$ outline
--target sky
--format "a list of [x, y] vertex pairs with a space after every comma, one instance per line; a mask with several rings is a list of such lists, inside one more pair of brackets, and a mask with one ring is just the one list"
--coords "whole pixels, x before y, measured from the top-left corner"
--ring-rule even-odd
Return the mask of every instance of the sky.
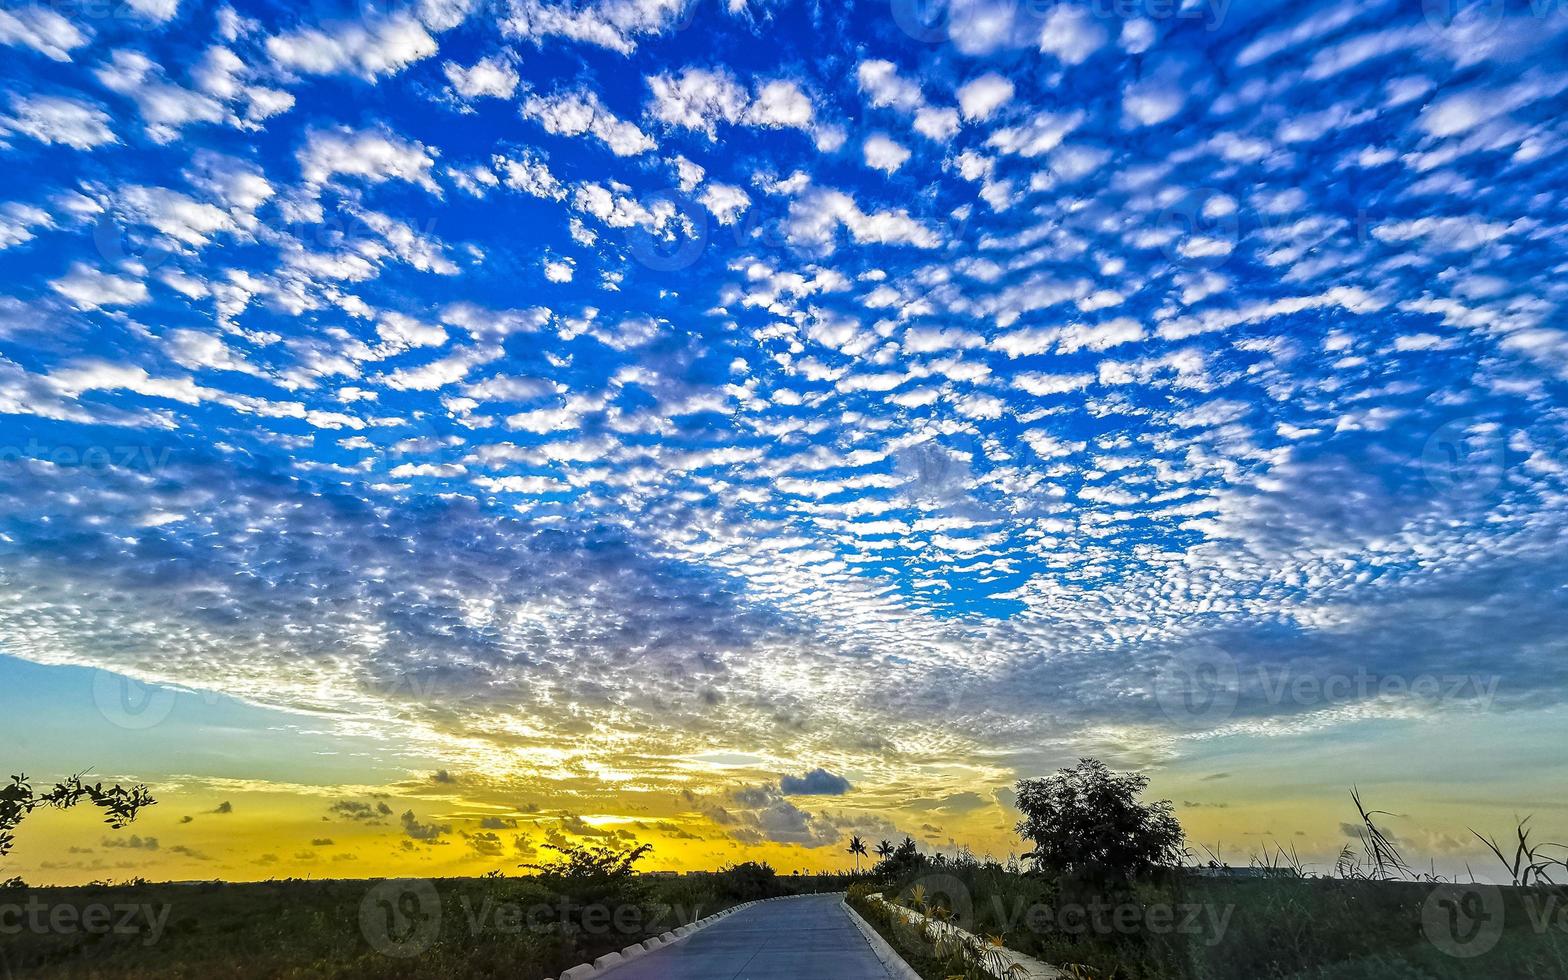
[[1507, 837], [1516, 813], [1563, 834], [1565, 649], [1568, 438], [1564, 165], [1568, 11], [1553, 3], [900, 0], [457, 0], [210, 4], [178, 0], [64, 0], [0, 6], [0, 737], [9, 771], [146, 781], [160, 802], [126, 833], [105, 835], [91, 813], [37, 815], [7, 865], [30, 880], [473, 874], [537, 859], [561, 841], [652, 842], [651, 868], [701, 868], [758, 857], [782, 869], [846, 867], [849, 834], [1018, 854], [1011, 785], [1087, 756], [1146, 773], [1193, 838], [1233, 862], [1278, 845], [1324, 864], [1346, 843], [1354, 784], [1418, 864], [1483, 866], [1470, 827]]

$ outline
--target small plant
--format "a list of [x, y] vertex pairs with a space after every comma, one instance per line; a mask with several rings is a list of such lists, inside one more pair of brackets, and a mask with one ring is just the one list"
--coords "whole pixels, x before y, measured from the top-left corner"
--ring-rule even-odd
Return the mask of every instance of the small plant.
[[1304, 877], [1305, 867], [1294, 847], [1288, 852], [1275, 841], [1272, 854], [1266, 845], [1251, 859], [1251, 866], [1284, 876], [1295, 877]]
[[1393, 843], [1373, 821], [1374, 816], [1395, 816], [1387, 811], [1367, 810], [1360, 799], [1358, 790], [1352, 787], [1351, 796], [1362, 822], [1361, 839], [1363, 854], [1370, 871], [1363, 871], [1360, 862], [1347, 863], [1348, 846], [1342, 851], [1336, 866], [1352, 867], [1355, 873], [1344, 875], [1348, 877], [1367, 877], [1377, 880], [1389, 880], [1400, 877], [1412, 877], [1413, 873]]
[[1486, 838], [1471, 828], [1471, 833], [1493, 853], [1508, 871], [1512, 884], [1523, 887], [1557, 884], [1551, 873], [1555, 867], [1568, 871], [1568, 859], [1549, 857], [1542, 852], [1548, 848], [1565, 849], [1565, 845], [1554, 843], [1532, 843], [1529, 839], [1531, 830], [1528, 826], [1531, 816], [1517, 821], [1515, 852], [1510, 861], [1494, 838]]

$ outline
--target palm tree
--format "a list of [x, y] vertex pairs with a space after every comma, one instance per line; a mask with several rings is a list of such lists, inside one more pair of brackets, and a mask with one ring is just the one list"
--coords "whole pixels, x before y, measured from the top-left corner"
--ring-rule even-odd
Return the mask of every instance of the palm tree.
[[881, 859], [885, 860], [893, 856], [895, 852], [895, 846], [889, 841], [883, 838], [874, 849], [874, 853]]
[[847, 852], [855, 856], [856, 862], [856, 873], [859, 874], [859, 863], [860, 857], [867, 854], [867, 850], [865, 842], [858, 835], [854, 835], [847, 850]]

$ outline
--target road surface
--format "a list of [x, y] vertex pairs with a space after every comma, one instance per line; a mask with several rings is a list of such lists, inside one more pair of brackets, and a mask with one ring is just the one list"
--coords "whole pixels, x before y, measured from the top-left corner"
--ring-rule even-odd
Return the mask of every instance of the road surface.
[[758, 904], [723, 918], [674, 945], [646, 954], [603, 975], [609, 980], [888, 980], [889, 974], [841, 905], [841, 894], [805, 896]]

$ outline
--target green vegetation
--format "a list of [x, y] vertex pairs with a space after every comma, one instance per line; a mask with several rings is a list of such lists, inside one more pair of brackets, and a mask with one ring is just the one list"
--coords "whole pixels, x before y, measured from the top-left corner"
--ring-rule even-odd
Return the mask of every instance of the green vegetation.
[[[417, 882], [335, 881], [282, 880], [257, 883], [129, 884], [58, 888], [0, 888], [0, 910], [13, 909], [21, 931], [0, 933], [0, 975], [100, 978], [298, 978], [326, 976], [364, 978], [503, 976], [517, 980], [536, 980], [742, 902], [781, 895], [845, 890], [848, 875], [779, 876], [766, 864], [746, 863], [717, 872], [670, 876], [637, 874], [630, 870], [643, 849], [565, 848], [561, 860], [536, 874]], [[94, 909], [107, 909], [106, 926], [86, 928]]]
[[1021, 834], [1037, 845], [1027, 864], [921, 854], [910, 840], [891, 850], [871, 872], [874, 882], [852, 888], [850, 902], [928, 978], [996, 976], [996, 970], [981, 971], [984, 945], [967, 951], [932, 941], [937, 931], [903, 927], [864, 896], [871, 892], [1092, 980], [1458, 980], [1479, 977], [1531, 980], [1568, 977], [1568, 890], [1552, 881], [1566, 867], [1521, 826], [1513, 857], [1493, 848], [1516, 886], [1476, 888], [1415, 874], [1356, 793], [1359, 847], [1347, 846], [1332, 876], [1309, 876], [1291, 854], [1258, 857], [1248, 869], [1177, 866], [1167, 804], [1139, 804], [1143, 780], [1111, 773], [1098, 763], [1082, 763], [1051, 778], [1020, 783]]
[[[1351, 795], [1360, 822], [1331, 875], [1313, 876], [1281, 849], [1244, 869], [1192, 866], [1168, 803], [1140, 801], [1146, 782], [1086, 760], [1051, 777], [1019, 783], [1020, 833], [1035, 845], [1029, 856], [1007, 861], [922, 853], [913, 839], [877, 842], [870, 873], [780, 877], [768, 864], [749, 862], [706, 874], [648, 875], [635, 870], [650, 848], [555, 844], [555, 860], [525, 866], [528, 875], [425, 881], [274, 881], [251, 884], [98, 884], [76, 888], [28, 888], [16, 880], [0, 885], [0, 976], [163, 978], [334, 976], [356, 978], [498, 976], [536, 980], [742, 902], [799, 893], [848, 891], [851, 903], [925, 978], [975, 980], [1004, 975], [997, 950], [1003, 946], [1060, 966], [1080, 980], [1456, 980], [1478, 977], [1536, 980], [1568, 977], [1568, 889], [1555, 882], [1568, 871], [1557, 845], [1535, 842], [1522, 821], [1509, 848], [1483, 837], [1513, 885], [1478, 889], [1415, 873], [1357, 792]], [[3, 798], [7, 830], [34, 808], [91, 801], [120, 827], [151, 801], [144, 788], [106, 790], [72, 780], [39, 797], [18, 777]], [[980, 938], [964, 939], [937, 927], [913, 926], [866, 896], [873, 892]], [[869, 848], [857, 835], [847, 849], [858, 864]]]
[[[927, 898], [928, 911], [982, 937], [998, 936], [1005, 946], [1061, 966], [1078, 966], [1081, 976], [1110, 980], [1253, 980], [1257, 978], [1340, 980], [1515, 978], [1560, 978], [1568, 976], [1568, 892], [1537, 889], [1501, 889], [1500, 922], [1506, 924], [1494, 947], [1472, 959], [1455, 958], [1429, 940], [1423, 929], [1433, 883], [1297, 877], [1246, 879], [1205, 878], [1182, 874], [1113, 891], [1070, 881], [1053, 881], [988, 862], [933, 860], [930, 869], [897, 882], [857, 886], [860, 893], [878, 890], [912, 908], [921, 904], [914, 893], [924, 880], [938, 876], [961, 883], [966, 901], [933, 906]], [[966, 974], [944, 960], [948, 973], [921, 974], [942, 978]], [[855, 906], [870, 921], [877, 912], [862, 901]], [[913, 930], [900, 930], [902, 953]]]
[[1018, 781], [1016, 805], [1023, 816], [1016, 829], [1020, 836], [1035, 843], [1035, 850], [1025, 856], [1037, 870], [1052, 876], [1069, 875], [1102, 879], [1128, 879], [1180, 864], [1183, 834], [1168, 801], [1145, 804], [1137, 799], [1149, 782], [1143, 775], [1113, 773], [1101, 762], [1083, 758], [1078, 764], [1048, 777]]

